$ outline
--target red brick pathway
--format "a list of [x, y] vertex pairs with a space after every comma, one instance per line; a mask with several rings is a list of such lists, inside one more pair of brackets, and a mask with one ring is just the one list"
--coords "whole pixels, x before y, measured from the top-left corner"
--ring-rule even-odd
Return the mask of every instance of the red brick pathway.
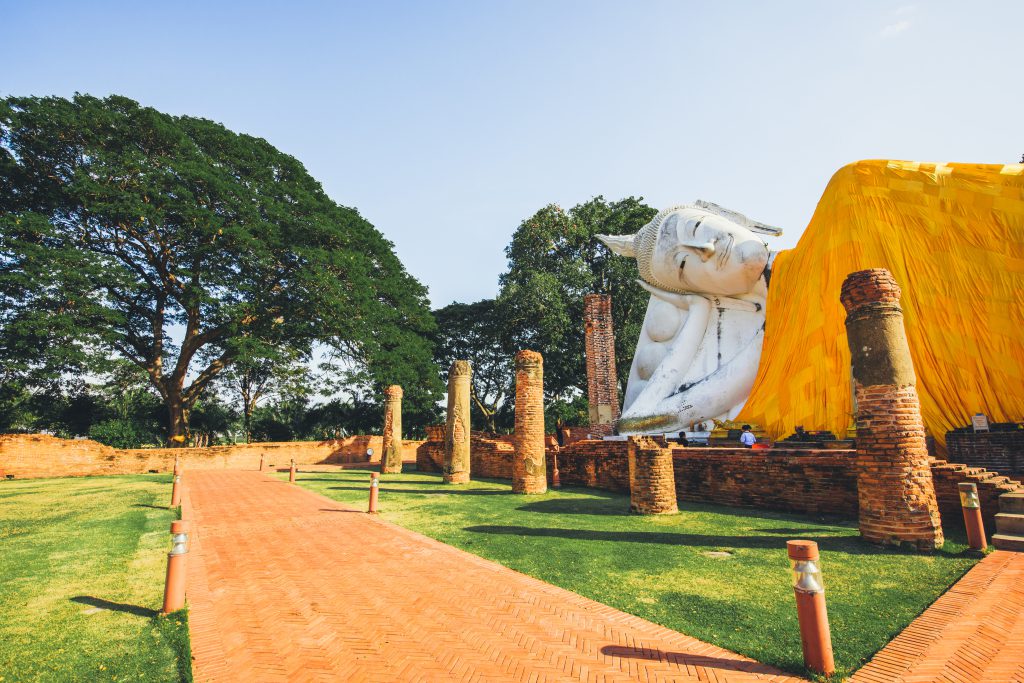
[[934, 683], [945, 682], [1024, 683], [1024, 553], [996, 551], [986, 557], [851, 678], [851, 683]]
[[188, 593], [195, 681], [493, 681], [798, 681], [759, 663], [626, 614], [341, 505], [300, 488], [255, 472], [191, 471], [185, 474], [184, 517], [193, 521], [193, 543], [189, 559]]

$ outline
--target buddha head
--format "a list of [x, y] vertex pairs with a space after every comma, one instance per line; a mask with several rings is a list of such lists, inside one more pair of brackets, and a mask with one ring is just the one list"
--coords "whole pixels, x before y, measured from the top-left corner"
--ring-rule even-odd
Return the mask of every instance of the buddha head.
[[769, 249], [758, 233], [779, 236], [782, 230], [748, 219], [743, 215], [703, 201], [694, 204], [677, 206], [664, 210], [634, 235], [618, 236], [597, 235], [615, 254], [636, 257], [641, 278], [652, 287], [674, 293], [700, 293], [723, 296], [738, 296], [752, 291], [768, 263]]

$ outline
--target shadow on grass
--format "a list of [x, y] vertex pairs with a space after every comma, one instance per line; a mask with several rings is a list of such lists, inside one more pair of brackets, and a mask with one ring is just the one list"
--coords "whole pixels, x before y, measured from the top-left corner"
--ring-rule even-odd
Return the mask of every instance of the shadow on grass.
[[[385, 492], [389, 494], [440, 495], [512, 495], [511, 491], [501, 490], [469, 490], [452, 488], [438, 489], [412, 489], [394, 488], [386, 486], [386, 483], [381, 485], [382, 496]], [[357, 487], [355, 486], [328, 486], [327, 490], [368, 491], [368, 486]]]
[[[576, 540], [658, 544], [708, 548], [740, 548], [785, 550], [785, 540], [774, 536], [747, 535], [743, 536], [728, 535], [711, 535], [665, 532], [625, 531], [606, 531], [579, 529], [486, 525], [463, 527], [466, 532], [503, 535], [564, 538]], [[841, 552], [853, 555], [900, 555], [921, 556], [917, 551], [877, 546], [849, 536], [839, 537], [815, 533], [804, 536], [818, 542], [823, 552]], [[953, 555], [935, 552], [928, 557], [954, 559]]]
[[601, 648], [601, 654], [608, 656], [622, 658], [641, 659], [655, 661], [664, 661], [687, 667], [700, 667], [717, 671], [737, 671], [770, 675], [779, 673], [776, 669], [755, 661], [734, 660], [693, 654], [682, 652], [667, 652], [655, 649], [643, 649], [624, 646], [609, 645]]
[[150, 609], [135, 605], [114, 602], [91, 596], [75, 596], [70, 601], [104, 610], [126, 613], [141, 617], [152, 618], [158, 615], [157, 610]]
[[133, 507], [148, 508], [160, 510], [167, 510], [171, 509], [167, 506], [154, 505], [137, 503], [133, 505]]
[[588, 490], [589, 498], [560, 498], [536, 501], [515, 508], [520, 511], [547, 514], [593, 515], [608, 516], [629, 516], [628, 499], [618, 496], [596, 494]]

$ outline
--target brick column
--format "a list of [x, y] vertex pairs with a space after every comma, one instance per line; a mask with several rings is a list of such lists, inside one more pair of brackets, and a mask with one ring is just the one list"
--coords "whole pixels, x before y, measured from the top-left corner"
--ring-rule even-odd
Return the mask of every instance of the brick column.
[[448, 381], [448, 393], [447, 418], [445, 431], [443, 477], [444, 481], [451, 484], [462, 484], [470, 481], [470, 391], [471, 371], [470, 362], [463, 360], [457, 360], [451, 365]]
[[606, 294], [586, 294], [584, 300], [585, 350], [587, 368], [590, 433], [597, 435], [612, 435], [620, 413], [616, 373], [615, 345], [611, 307], [611, 296]]
[[678, 512], [672, 452], [670, 448], [663, 448], [654, 440], [648, 437], [638, 437], [630, 436], [628, 444], [628, 460], [631, 504], [630, 508], [631, 512], [642, 514], [670, 514]]
[[842, 285], [841, 300], [847, 312], [846, 325], [856, 391], [859, 517], [861, 537], [873, 542], [895, 545], [909, 543], [924, 551], [941, 547], [944, 541], [928, 457], [914, 371], [903, 323], [899, 286], [886, 269], [871, 269], [850, 274]]
[[385, 389], [385, 407], [381, 467], [381, 473], [402, 473], [402, 445], [401, 404], [403, 393], [402, 387], [395, 385], [391, 385]]
[[536, 494], [545, 493], [547, 489], [546, 477], [543, 384], [543, 359], [540, 353], [524, 350], [517, 353], [515, 359], [516, 383], [514, 451], [512, 474], [513, 493]]

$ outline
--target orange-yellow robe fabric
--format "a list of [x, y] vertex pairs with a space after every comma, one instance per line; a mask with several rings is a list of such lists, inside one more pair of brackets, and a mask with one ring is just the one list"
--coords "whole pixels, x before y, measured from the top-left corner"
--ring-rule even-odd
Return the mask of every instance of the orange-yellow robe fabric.
[[759, 424], [775, 439], [792, 433], [796, 425], [843, 435], [852, 422], [849, 353], [839, 295], [842, 282], [851, 271], [880, 267], [890, 270], [902, 289], [902, 305], [925, 426], [944, 452], [946, 430], [968, 425], [973, 414], [983, 412], [993, 421], [1024, 421], [1024, 165], [945, 164], [873, 160], [854, 163], [839, 170], [831, 179], [804, 234], [793, 250], [779, 252], [774, 263], [767, 302], [766, 330], [759, 369], [751, 395], [737, 420]]

